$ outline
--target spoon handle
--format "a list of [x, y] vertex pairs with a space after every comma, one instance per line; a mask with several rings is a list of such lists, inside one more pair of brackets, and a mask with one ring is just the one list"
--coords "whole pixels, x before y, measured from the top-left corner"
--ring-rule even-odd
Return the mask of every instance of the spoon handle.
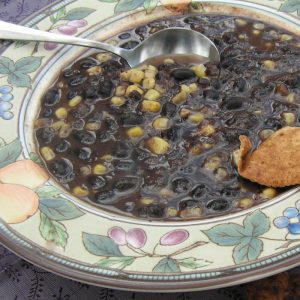
[[29, 41], [50, 42], [75, 45], [87, 47], [101, 49], [110, 52], [114, 53], [123, 57], [126, 57], [126, 50], [107, 44], [91, 40], [70, 36], [48, 32], [34, 29], [23, 26], [13, 24], [2, 21], [0, 21], [0, 39], [17, 41], [15, 40]]

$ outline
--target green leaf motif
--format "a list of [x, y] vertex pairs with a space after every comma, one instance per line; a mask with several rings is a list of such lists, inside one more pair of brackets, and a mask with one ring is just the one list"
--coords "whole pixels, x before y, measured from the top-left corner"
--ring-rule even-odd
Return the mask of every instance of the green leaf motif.
[[144, 0], [120, 0], [116, 6], [115, 7], [115, 11], [116, 13], [123, 12], [127, 12], [133, 10], [134, 10], [139, 7], [143, 6], [144, 2]]
[[263, 243], [260, 239], [256, 238], [247, 237], [242, 239], [240, 244], [239, 244], [235, 247], [233, 251], [233, 255], [234, 261], [238, 264], [246, 262], [257, 259], [263, 249]]
[[247, 216], [244, 221], [245, 233], [246, 236], [250, 236], [257, 237], [264, 234], [265, 233], [270, 229], [270, 222], [267, 216], [259, 210], [257, 210], [252, 213], [247, 215]]
[[226, 224], [221, 224], [214, 227], [208, 230], [203, 231], [208, 237], [212, 242], [220, 246], [232, 246], [237, 245], [240, 241], [245, 235], [244, 233], [245, 229], [243, 226], [233, 223], [230, 223]]
[[120, 252], [119, 246], [110, 238], [106, 236], [91, 234], [83, 232], [83, 243], [87, 251], [91, 253], [92, 254], [99, 256], [107, 256], [120, 257], [124, 255]]
[[29, 156], [32, 161], [38, 164], [43, 167], [44, 167], [44, 165], [38, 154], [34, 153], [35, 152], [30, 152]]
[[4, 139], [0, 137], [0, 148], [4, 147], [6, 144], [6, 143]]
[[74, 204], [66, 199], [62, 198], [40, 198], [39, 207], [40, 211], [41, 211], [51, 219], [58, 221], [61, 221], [73, 219], [77, 218], [83, 215], [83, 212], [78, 209]]
[[153, 268], [153, 272], [162, 273], [176, 273], [181, 272], [181, 271], [177, 264], [177, 261], [171, 258], [167, 257], [159, 261], [157, 265]]
[[9, 83], [17, 87], [30, 87], [31, 85], [31, 79], [29, 75], [22, 73], [24, 72], [16, 71], [12, 72], [14, 73], [9, 74], [8, 79], [8, 83]]
[[31, 73], [35, 71], [41, 64], [43, 57], [39, 57], [30, 56], [19, 59], [16, 63], [15, 66], [15, 68], [16, 70], [23, 73]]
[[210, 264], [211, 264], [211, 262], [204, 260], [200, 259], [196, 260], [198, 259], [191, 257], [190, 258], [186, 258], [184, 259], [178, 260], [178, 263], [182, 266], [186, 268], [192, 269], [196, 269], [204, 267]]
[[0, 168], [2, 168], [16, 161], [17, 159], [20, 155], [22, 151], [22, 147], [20, 141], [17, 139], [15, 139], [15, 140], [8, 144], [4, 145], [0, 148]]
[[157, 6], [159, 2], [159, 0], [144, 0], [144, 7], [147, 13], [151, 13]]
[[9, 74], [15, 70], [15, 66], [13, 61], [7, 57], [0, 57], [0, 74], [8, 75]]
[[56, 13], [56, 14], [50, 16], [50, 21], [54, 24], [56, 23], [65, 16], [66, 12], [66, 8], [64, 7], [60, 8]]
[[110, 257], [102, 259], [101, 260], [97, 262], [97, 266], [104, 268], [110, 268], [119, 269], [121, 270], [130, 265], [135, 261], [136, 257], [128, 256], [123, 256], [119, 257]]
[[262, 235], [267, 232], [270, 228], [270, 220], [261, 210], [257, 210], [247, 215], [245, 219], [244, 218], [243, 226], [234, 223], [222, 224], [215, 226], [210, 229], [202, 232], [213, 242], [218, 245], [223, 246], [236, 246], [233, 250], [233, 259], [237, 264], [257, 259], [263, 250], [263, 243], [258, 237]]
[[296, 11], [297, 11], [298, 16], [300, 16], [300, 0], [287, 0], [280, 6], [279, 10], [283, 12], [292, 13]]
[[34, 191], [38, 194], [39, 198], [48, 198], [57, 197], [63, 192], [58, 189], [52, 186], [42, 186], [38, 188]]
[[15, 43], [15, 47], [16, 49], [24, 46], [30, 43], [30, 41], [16, 41]]
[[58, 246], [65, 248], [69, 236], [64, 225], [58, 222], [52, 220], [45, 215], [45, 214], [41, 213], [40, 216], [41, 219], [39, 229], [42, 236], [46, 241], [55, 243]]
[[95, 9], [88, 8], [82, 7], [78, 7], [80, 8], [76, 8], [72, 9], [63, 16], [62, 17], [61, 19], [63, 20], [67, 20], [71, 21], [74, 20], [78, 20], [82, 19], [86, 17], [95, 11]]

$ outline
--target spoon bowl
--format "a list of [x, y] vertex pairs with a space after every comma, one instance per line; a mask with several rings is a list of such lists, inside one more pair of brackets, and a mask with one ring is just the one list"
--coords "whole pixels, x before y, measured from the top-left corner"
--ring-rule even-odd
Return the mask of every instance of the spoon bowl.
[[104, 50], [115, 54], [125, 59], [132, 68], [146, 62], [156, 65], [162, 62], [166, 58], [176, 58], [177, 62], [200, 63], [210, 62], [217, 63], [220, 61], [220, 55], [218, 49], [212, 41], [204, 35], [189, 29], [181, 28], [168, 28], [157, 32], [152, 35], [135, 48], [129, 50], [104, 43], [86, 39], [43, 31], [38, 30], [22, 26], [0, 21], [0, 39], [13, 40], [48, 42], [76, 45]]

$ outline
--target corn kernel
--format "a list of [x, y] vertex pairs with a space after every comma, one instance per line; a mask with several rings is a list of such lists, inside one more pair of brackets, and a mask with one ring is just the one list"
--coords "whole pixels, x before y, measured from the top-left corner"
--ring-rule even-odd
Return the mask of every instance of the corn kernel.
[[79, 197], [84, 197], [88, 195], [89, 194], [88, 190], [79, 186], [78, 186], [74, 188], [73, 191], [74, 195], [75, 195]]
[[196, 65], [191, 68], [193, 70], [197, 77], [202, 78], [200, 77], [205, 77], [206, 75], [206, 70], [207, 68], [202, 64], [198, 64], [200, 65]]
[[46, 161], [50, 161], [55, 158], [55, 154], [51, 148], [47, 147], [44, 147], [40, 149], [41, 153], [41, 154]]
[[122, 106], [126, 101], [124, 97], [115, 97], [117, 96], [113, 97], [112, 96], [111, 101], [112, 105], [117, 106]]
[[151, 205], [151, 204], [155, 203], [155, 199], [148, 197], [144, 197], [142, 198], [141, 198], [139, 202], [143, 205]]
[[154, 89], [150, 89], [150, 91], [149, 89], [145, 95], [144, 94], [145, 99], [149, 100], [153, 100], [154, 101], [159, 99], [160, 97], [160, 93]]
[[159, 102], [155, 101], [147, 100], [143, 100], [141, 104], [141, 107], [143, 111], [154, 112], [158, 112], [161, 108], [161, 104]]
[[60, 107], [62, 108], [58, 108], [55, 112], [56, 117], [59, 119], [64, 119], [66, 118], [68, 113], [66, 108]]
[[158, 155], [167, 153], [169, 151], [170, 147], [169, 143], [163, 139], [159, 137], [151, 137], [146, 143], [150, 151], [154, 153], [154, 154], [158, 154]]
[[104, 62], [112, 59], [112, 54], [110, 53], [100, 53], [96, 55], [96, 59], [102, 62]]
[[82, 97], [78, 95], [74, 97], [69, 101], [68, 105], [71, 107], [75, 107], [82, 101]]
[[135, 85], [131, 85], [127, 87], [126, 92], [126, 96], [129, 96], [133, 91], [137, 91], [138, 92], [142, 95], [144, 94], [144, 91], [139, 87]]
[[80, 167], [80, 171], [82, 175], [83, 174], [85, 176], [87, 176], [91, 174], [91, 167], [89, 166], [84, 166]]
[[255, 28], [252, 32], [253, 34], [257, 36], [261, 34], [261, 31], [256, 29]]
[[93, 174], [98, 175], [102, 175], [106, 173], [107, 173], [107, 167], [105, 165], [101, 164], [98, 164], [94, 166], [93, 170]]
[[205, 169], [213, 171], [219, 168], [221, 163], [221, 158], [217, 156], [212, 156], [214, 157], [210, 157], [204, 165]]
[[254, 203], [253, 199], [249, 198], [244, 198], [240, 199], [238, 203], [238, 207], [242, 209], [246, 209], [252, 207]]
[[143, 81], [143, 87], [144, 89], [148, 89], [149, 90], [154, 88], [155, 86], [156, 81], [155, 80], [154, 78], [145, 78]]
[[175, 104], [180, 104], [186, 101], [188, 97], [188, 93], [187, 93], [183, 91], [180, 92], [172, 98], [172, 102]]
[[286, 101], [289, 103], [294, 103], [295, 99], [295, 94], [294, 93], [290, 93], [286, 98]]
[[85, 125], [85, 129], [91, 131], [96, 131], [100, 129], [101, 127], [101, 123], [99, 122], [90, 122]]
[[103, 155], [100, 159], [106, 161], [112, 161], [113, 160], [113, 156], [109, 154], [105, 154], [107, 155]]
[[268, 188], [267, 188], [263, 190], [261, 195], [263, 198], [270, 199], [274, 198], [277, 194], [277, 193], [276, 189], [270, 187]]
[[53, 123], [51, 127], [56, 131], [58, 131], [63, 125], [64, 127], [65, 122], [61, 120], [59, 121], [57, 121]]
[[283, 115], [282, 116], [285, 122], [285, 124], [289, 126], [294, 124], [296, 121], [296, 117], [294, 113], [289, 112], [285, 112], [281, 114]]
[[141, 127], [137, 126], [135, 127], [133, 127], [127, 130], [127, 132], [126, 132], [128, 137], [133, 138], [137, 138], [143, 136], [144, 132], [144, 131]]
[[243, 19], [239, 18], [238, 17], [235, 21], [236, 25], [239, 26], [243, 26], [247, 25], [247, 21]]
[[170, 125], [170, 120], [168, 118], [164, 117], [160, 117], [156, 119], [155, 119], [152, 124], [152, 125], [155, 129], [162, 130], [168, 129]]
[[145, 70], [144, 76], [146, 77], [144, 78], [151, 78], [155, 79], [155, 78], [157, 74], [158, 73], [152, 70]]
[[263, 63], [263, 64], [265, 68], [270, 70], [274, 70], [276, 66], [276, 63], [274, 61], [270, 60], [265, 60]]
[[198, 207], [192, 207], [194, 208], [189, 208], [185, 209], [180, 212], [180, 217], [183, 218], [197, 218], [201, 216], [203, 212], [202, 208]]
[[264, 141], [270, 137], [274, 132], [273, 130], [269, 129], [265, 129], [261, 131], [260, 130], [259, 136], [262, 141]]
[[129, 72], [129, 81], [133, 83], [141, 83], [145, 76], [144, 72], [142, 70], [136, 69], [131, 69]]
[[213, 149], [214, 144], [210, 143], [203, 143], [203, 148], [207, 150], [211, 149], [212, 147]]
[[240, 150], [238, 149], [234, 151], [233, 150], [232, 157], [232, 161], [233, 163], [237, 168], [238, 164], [238, 163], [240, 159]]
[[294, 38], [290, 35], [286, 34], [282, 34], [280, 38], [281, 41], [289, 41], [293, 39]]
[[120, 79], [126, 81], [130, 80], [129, 79], [130, 73], [130, 71], [125, 71], [120, 74]]
[[161, 86], [157, 84], [156, 84], [154, 88], [156, 90], [160, 93], [162, 94], [165, 93], [166, 90]]
[[188, 93], [190, 92], [190, 90], [188, 86], [184, 84], [179, 87], [181, 87], [181, 91]]
[[119, 97], [121, 96], [124, 96], [126, 92], [126, 88], [128, 87], [125, 86], [119, 86], [116, 88], [115, 95]]
[[182, 118], [186, 118], [190, 115], [191, 111], [191, 110], [184, 108], [183, 107], [180, 111], [180, 117]]
[[221, 181], [226, 179], [228, 175], [228, 174], [225, 168], [218, 168], [215, 175], [216, 179]]
[[174, 196], [174, 192], [173, 191], [166, 188], [162, 188], [160, 191], [160, 195], [164, 198], [167, 198], [168, 199], [173, 197]]
[[59, 130], [59, 133], [58, 134], [60, 138], [66, 138], [71, 134], [72, 130], [71, 126], [69, 124], [65, 123], [64, 123]]
[[190, 114], [188, 117], [188, 119], [191, 123], [195, 124], [199, 124], [204, 120], [204, 116], [201, 112], [197, 112], [197, 113]]
[[174, 207], [168, 207], [166, 211], [166, 216], [169, 217], [176, 217], [178, 212], [177, 213], [177, 209]]
[[164, 59], [163, 63], [166, 64], [175, 64], [175, 61], [174, 60], [170, 58], [165, 58], [167, 59]]
[[104, 73], [103, 72], [103, 69], [99, 66], [94, 66], [88, 69], [87, 70], [89, 76], [94, 76], [100, 74]]
[[204, 126], [199, 130], [199, 133], [204, 136], [210, 136], [214, 134], [215, 133], [215, 129], [214, 126], [213, 126], [209, 124]]
[[195, 155], [199, 155], [202, 151], [202, 145], [200, 144], [199, 144], [192, 146], [192, 147], [189, 151], [190, 154]]
[[195, 83], [193, 83], [189, 85], [189, 92], [192, 93], [196, 92], [198, 89], [198, 85]]
[[263, 23], [255, 23], [253, 26], [254, 28], [259, 30], [263, 30], [265, 26]]

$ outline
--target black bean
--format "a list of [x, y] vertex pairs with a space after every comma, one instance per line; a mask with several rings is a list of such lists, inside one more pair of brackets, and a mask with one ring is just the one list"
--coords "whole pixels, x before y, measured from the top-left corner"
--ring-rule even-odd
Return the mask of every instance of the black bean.
[[69, 176], [73, 171], [73, 165], [69, 160], [65, 158], [60, 158], [62, 159], [54, 160], [54, 161], [50, 163], [50, 170], [54, 176], [60, 179]]
[[113, 84], [111, 80], [105, 79], [107, 80], [105, 80], [101, 83], [100, 83], [98, 91], [101, 97], [102, 98], [106, 98], [110, 96], [112, 92], [113, 88]]
[[153, 205], [149, 206], [147, 211], [147, 215], [152, 218], [162, 218], [164, 214], [164, 208], [161, 206], [156, 205]]
[[120, 40], [121, 39], [127, 39], [131, 37], [131, 34], [127, 32], [126, 32], [124, 33], [123, 33], [118, 36]]
[[78, 120], [74, 120], [72, 124], [72, 128], [76, 130], [81, 130], [83, 129], [85, 125], [85, 121], [82, 119], [76, 119]]
[[239, 97], [229, 97], [231, 98], [227, 98], [222, 104], [226, 109], [230, 110], [234, 110], [242, 108], [244, 101], [247, 101], [243, 98]]
[[44, 97], [43, 102], [45, 106], [53, 106], [57, 104], [60, 100], [61, 96], [61, 91], [58, 89], [53, 89], [55, 88], [48, 90]]
[[224, 199], [218, 199], [210, 201], [209, 201], [206, 206], [209, 209], [217, 212], [221, 212], [227, 210], [230, 206], [228, 200]]
[[129, 41], [125, 43], [120, 46], [121, 48], [128, 49], [128, 50], [131, 49], [135, 48], [138, 44], [139, 46], [139, 42], [135, 41]]
[[215, 91], [217, 90], [211, 89], [207, 89], [209, 90], [204, 90], [203, 93], [204, 98], [215, 100], [218, 100], [220, 95], [219, 92]]
[[90, 148], [86, 147], [82, 147], [84, 148], [78, 148], [74, 149], [74, 153], [79, 159], [84, 160], [88, 160], [90, 157], [92, 152]]
[[199, 184], [193, 188], [190, 194], [190, 196], [194, 199], [199, 199], [206, 195], [207, 191], [208, 191], [208, 187], [204, 184]]
[[89, 131], [75, 131], [73, 135], [75, 139], [76, 139], [81, 142], [81, 143], [86, 145], [90, 145], [94, 144], [96, 140], [96, 136], [95, 132]]
[[166, 130], [162, 131], [161, 135], [162, 137], [174, 142], [178, 140], [180, 138], [181, 134], [181, 132], [180, 127], [176, 126], [174, 126]]
[[88, 116], [91, 112], [93, 110], [93, 106], [88, 106], [82, 103], [80, 103], [72, 112], [73, 116], [76, 118], [84, 118]]
[[278, 119], [274, 117], [271, 117], [267, 119], [264, 123], [266, 128], [273, 129], [276, 131], [282, 128], [283, 126], [282, 120], [280, 119]]
[[96, 86], [87, 85], [89, 86], [85, 87], [84, 92], [84, 96], [87, 98], [96, 98], [97, 96], [97, 92], [98, 90]]
[[97, 111], [98, 112], [94, 112], [89, 118], [89, 122], [96, 122], [100, 123], [102, 121], [103, 117], [102, 118], [102, 113]]
[[93, 59], [86, 59], [80, 62], [80, 66], [85, 69], [89, 69], [90, 68], [97, 65], [97, 62]]
[[71, 68], [67, 68], [69, 69], [65, 69], [63, 72], [63, 76], [66, 78], [68, 78], [74, 75], [74, 70]]
[[191, 24], [190, 27], [191, 29], [198, 32], [203, 33], [205, 32], [205, 28], [203, 26], [199, 24]]
[[64, 140], [60, 141], [57, 145], [56, 143], [55, 148], [56, 152], [62, 153], [67, 151], [69, 150], [71, 146], [70, 142], [67, 141], [67, 140]]
[[140, 160], [140, 161], [145, 159], [149, 157], [151, 154], [150, 152], [144, 149], [139, 148], [135, 148], [137, 149], [134, 149], [132, 155], [133, 159], [135, 159]]
[[99, 135], [99, 136], [98, 140], [102, 143], [106, 142], [112, 139], [113, 139], [113, 137], [110, 133], [106, 132], [102, 133]]
[[112, 155], [116, 157], [121, 159], [128, 158], [130, 155], [132, 150], [130, 146], [127, 143], [119, 141], [114, 144], [112, 150]]
[[87, 79], [87, 77], [82, 75], [78, 75], [74, 77], [69, 80], [69, 85], [72, 87], [82, 85]]
[[228, 116], [227, 120], [225, 120], [225, 124], [229, 127], [243, 129], [248, 129], [252, 128], [256, 126], [258, 121], [257, 117], [251, 113], [246, 111], [239, 111], [235, 113]]
[[234, 87], [240, 92], [244, 92], [247, 88], [247, 81], [245, 79], [241, 78], [240, 78], [235, 82]]
[[219, 90], [221, 89], [222, 85], [220, 80], [213, 78], [211, 81], [211, 85], [214, 89]]
[[218, 67], [217, 66], [217, 65], [209, 63], [205, 65], [206, 67], [206, 73], [207, 75], [212, 77], [213, 76], [218, 76], [220, 71]]
[[140, 101], [142, 99], [142, 95], [137, 91], [133, 91], [129, 94], [129, 98], [135, 101]]
[[48, 118], [52, 115], [53, 111], [49, 106], [48, 108], [44, 108], [42, 112], [41, 111], [41, 116], [45, 118]]
[[107, 129], [109, 132], [113, 132], [117, 131], [117, 130], [119, 127], [116, 121], [112, 118], [109, 117], [104, 120], [104, 124], [106, 125]]
[[124, 126], [133, 126], [140, 125], [144, 123], [144, 119], [143, 116], [136, 113], [128, 113], [121, 117], [121, 124]]
[[55, 135], [55, 130], [53, 128], [49, 127], [46, 127], [38, 129], [36, 133], [38, 138], [43, 141], [43, 142], [47, 144], [50, 143], [53, 139]]
[[127, 171], [133, 169], [134, 166], [134, 162], [131, 160], [122, 160], [118, 161], [116, 165], [116, 169], [123, 171]]
[[202, 88], [206, 88], [206, 87], [210, 86], [210, 80], [207, 78], [202, 77], [198, 79], [199, 86], [200, 84]]
[[190, 174], [194, 173], [195, 169], [193, 166], [189, 165], [190, 166], [186, 166], [182, 167], [179, 169], [180, 173], [185, 174]]
[[238, 144], [240, 143], [239, 138], [240, 135], [244, 135], [248, 136], [249, 134], [247, 130], [240, 129], [234, 128], [235, 129], [225, 128], [223, 131], [223, 135], [226, 141], [231, 144]]
[[101, 176], [97, 176], [91, 175], [93, 176], [89, 176], [87, 180], [88, 180], [88, 182], [92, 189], [98, 189], [103, 188], [106, 184], [106, 180]]
[[168, 102], [164, 104], [162, 108], [161, 113], [162, 116], [166, 116], [170, 118], [171, 118], [175, 116], [177, 112], [177, 106], [175, 104]]
[[191, 185], [190, 181], [186, 178], [184, 177], [180, 177], [182, 178], [177, 178], [172, 181], [172, 188], [174, 192], [179, 193], [185, 193], [189, 190]]
[[230, 198], [231, 199], [237, 196], [239, 192], [236, 188], [228, 187], [223, 188], [220, 192], [221, 196]]
[[122, 178], [121, 178], [114, 183], [113, 188], [116, 193], [127, 193], [132, 192], [138, 187], [139, 183], [139, 179], [135, 177], [124, 177]]
[[100, 204], [107, 205], [113, 204], [115, 201], [114, 194], [115, 196], [114, 191], [110, 190], [111, 191], [103, 191], [95, 194], [95, 199], [94, 201]]
[[193, 199], [184, 199], [186, 200], [182, 200], [179, 204], [179, 210], [189, 209], [197, 207], [199, 207], [199, 202]]
[[122, 67], [122, 65], [117, 61], [113, 60], [109, 60], [104, 62], [101, 64], [101, 66], [106, 72], [115, 72], [119, 71]]
[[178, 80], [182, 80], [189, 79], [195, 77], [195, 73], [190, 69], [186, 68], [179, 68], [177, 69], [176, 69], [171, 72], [171, 76]]
[[71, 99], [80, 94], [81, 93], [77, 90], [74, 89], [70, 90], [67, 94], [67, 98], [70, 99]]

